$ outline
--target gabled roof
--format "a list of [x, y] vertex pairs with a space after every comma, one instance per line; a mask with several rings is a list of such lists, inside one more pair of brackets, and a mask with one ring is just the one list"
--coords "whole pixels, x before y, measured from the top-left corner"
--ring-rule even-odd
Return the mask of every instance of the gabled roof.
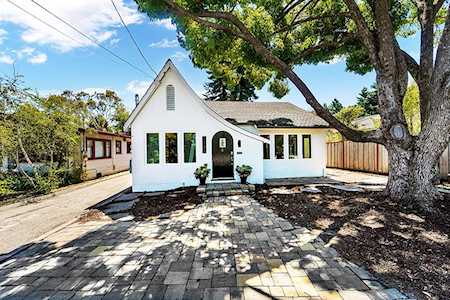
[[328, 128], [329, 124], [314, 113], [306, 111], [291, 103], [278, 101], [274, 102], [251, 102], [229, 101], [204, 101], [208, 106], [228, 121], [234, 124], [251, 124], [261, 128]]
[[239, 127], [227, 121], [208, 106], [205, 103], [195, 92], [187, 82], [170, 59], [168, 59], [161, 70], [156, 77], [149, 87], [144, 95], [140, 100], [137, 106], [133, 110], [124, 125], [124, 130], [128, 130], [135, 119], [152, 96], [160, 85], [163, 78], [167, 71], [170, 70], [174, 71], [179, 78], [188, 88], [192, 95], [195, 100], [199, 102], [206, 112], [219, 122], [226, 126], [230, 129], [249, 137], [265, 143], [269, 143], [270, 141], [246, 130]]

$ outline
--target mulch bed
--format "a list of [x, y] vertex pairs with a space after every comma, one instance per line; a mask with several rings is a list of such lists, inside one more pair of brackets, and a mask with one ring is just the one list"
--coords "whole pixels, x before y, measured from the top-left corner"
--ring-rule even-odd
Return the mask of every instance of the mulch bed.
[[137, 220], [144, 220], [150, 217], [156, 216], [178, 210], [182, 210], [187, 206], [195, 205], [203, 203], [203, 200], [197, 195], [195, 187], [191, 187], [187, 188], [182, 188], [162, 193], [161, 195], [153, 196], [141, 196], [138, 202], [133, 207], [132, 212], [136, 219]]
[[330, 242], [337, 251], [345, 258], [368, 269], [371, 273], [389, 283], [394, 283], [403, 291], [411, 293], [420, 299], [450, 299], [450, 196], [446, 194], [443, 202], [437, 204], [440, 214], [428, 215], [420, 212], [405, 209], [376, 192], [368, 193], [342, 192], [329, 187], [318, 187], [324, 192], [320, 194], [301, 193], [298, 187], [286, 188], [299, 193], [291, 194], [272, 194], [268, 186], [262, 186], [257, 189], [256, 198], [261, 204], [272, 209], [282, 217], [288, 219], [295, 224], [309, 228], [322, 230], [321, 238], [326, 242]]

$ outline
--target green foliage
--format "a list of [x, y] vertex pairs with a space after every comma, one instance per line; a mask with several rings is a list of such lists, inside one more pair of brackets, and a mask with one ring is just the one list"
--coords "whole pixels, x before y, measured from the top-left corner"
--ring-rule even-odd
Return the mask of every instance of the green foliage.
[[285, 96], [289, 91], [288, 84], [286, 80], [275, 79], [269, 83], [269, 90], [275, 97], [279, 99]]
[[36, 187], [34, 191], [39, 194], [47, 194], [49, 193], [60, 186], [62, 182], [60, 176], [58, 176], [61, 171], [62, 170], [58, 170], [51, 168], [47, 172], [43, 174], [39, 172], [36, 172], [34, 178], [34, 182], [35, 180]]
[[239, 177], [247, 177], [251, 174], [252, 170], [252, 167], [247, 165], [240, 165], [242, 166], [237, 166], [236, 169], [237, 173], [241, 176]]
[[374, 115], [379, 113], [378, 108], [378, 95], [377, 88], [375, 84], [373, 84], [370, 88], [364, 87], [359, 94], [357, 98], [357, 104], [363, 108], [364, 110], [364, 114], [365, 116]]
[[217, 77], [208, 71], [209, 75], [208, 80], [210, 81], [204, 85], [206, 92], [204, 95], [206, 101], [251, 101], [258, 98], [255, 92], [255, 87], [244, 77], [240, 78], [237, 84], [233, 83], [231, 85], [226, 82], [226, 78], [222, 76]]
[[409, 132], [413, 135], [418, 135], [421, 130], [420, 107], [420, 101], [418, 85], [414, 84], [409, 86], [403, 100], [403, 110], [406, 121], [408, 126]]
[[333, 114], [335, 114], [342, 110], [343, 108], [343, 106], [338, 99], [335, 98], [330, 104], [331, 105], [324, 104], [324, 107]]
[[337, 119], [343, 123], [348, 126], [351, 126], [351, 123], [358, 118], [362, 116], [364, 116], [364, 110], [361, 106], [357, 105], [352, 105], [354, 106], [349, 106], [344, 108], [335, 115]]
[[211, 170], [208, 168], [207, 164], [204, 164], [196, 169], [194, 173], [196, 179], [200, 179], [201, 178], [206, 179], [209, 175]]

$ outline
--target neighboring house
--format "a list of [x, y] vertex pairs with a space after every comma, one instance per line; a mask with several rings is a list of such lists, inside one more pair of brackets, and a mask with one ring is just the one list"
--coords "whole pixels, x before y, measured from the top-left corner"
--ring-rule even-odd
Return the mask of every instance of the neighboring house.
[[212, 170], [208, 182], [231, 182], [238, 181], [239, 177], [235, 170], [237, 165], [250, 165], [253, 170], [248, 182], [260, 184], [264, 183], [265, 179], [310, 176], [323, 176], [326, 165], [326, 146], [325, 141], [328, 124], [314, 114], [303, 110], [290, 103], [284, 102], [205, 102], [190, 87], [169, 59], [131, 114], [125, 125], [126, 129], [130, 128], [133, 141], [132, 167], [133, 192], [163, 190], [199, 184], [193, 174], [196, 168], [205, 163]]
[[87, 180], [124, 171], [128, 170], [130, 166], [131, 156], [131, 137], [126, 134], [118, 134], [92, 129], [80, 129], [81, 141], [81, 147], [83, 154], [83, 180]]
[[381, 124], [381, 118], [379, 114], [378, 114], [373, 115], [360, 117], [351, 122], [351, 124], [359, 130], [374, 130], [378, 128], [379, 128], [379, 124]]

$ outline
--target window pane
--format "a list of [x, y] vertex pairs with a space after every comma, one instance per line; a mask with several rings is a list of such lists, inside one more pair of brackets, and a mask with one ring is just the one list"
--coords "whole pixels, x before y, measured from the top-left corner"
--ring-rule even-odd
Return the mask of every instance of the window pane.
[[116, 154], [121, 154], [122, 150], [122, 142], [120, 141], [116, 141]]
[[206, 142], [207, 144], [206, 136], [203, 136], [202, 139], [202, 153], [206, 153], [207, 151], [207, 146]]
[[107, 158], [111, 157], [111, 141], [105, 141], [106, 148], [105, 157], [109, 157]]
[[[263, 159], [270, 159], [270, 144], [264, 143], [263, 144]], [[270, 136], [268, 135], [262, 135], [260, 136], [266, 139], [270, 140]]]
[[195, 133], [184, 133], [184, 162], [188, 163], [195, 162], [196, 162], [196, 137]]
[[297, 135], [289, 135], [289, 159], [294, 159], [298, 158], [298, 144]]
[[159, 138], [158, 133], [148, 133], [147, 136], [147, 163], [150, 164], [155, 164], [159, 163]]
[[95, 141], [95, 158], [103, 158], [105, 155], [104, 142], [102, 141]]
[[131, 142], [127, 142], [127, 153], [131, 153]]
[[166, 133], [165, 137], [166, 147], [165, 151], [166, 153], [166, 163], [176, 163], [178, 162], [177, 149], [177, 133]]
[[302, 140], [303, 138], [303, 158], [311, 158], [311, 135], [303, 135]]
[[87, 156], [89, 159], [93, 158], [93, 140], [87, 140]]
[[275, 155], [276, 159], [284, 159], [284, 136], [282, 135], [275, 135]]

